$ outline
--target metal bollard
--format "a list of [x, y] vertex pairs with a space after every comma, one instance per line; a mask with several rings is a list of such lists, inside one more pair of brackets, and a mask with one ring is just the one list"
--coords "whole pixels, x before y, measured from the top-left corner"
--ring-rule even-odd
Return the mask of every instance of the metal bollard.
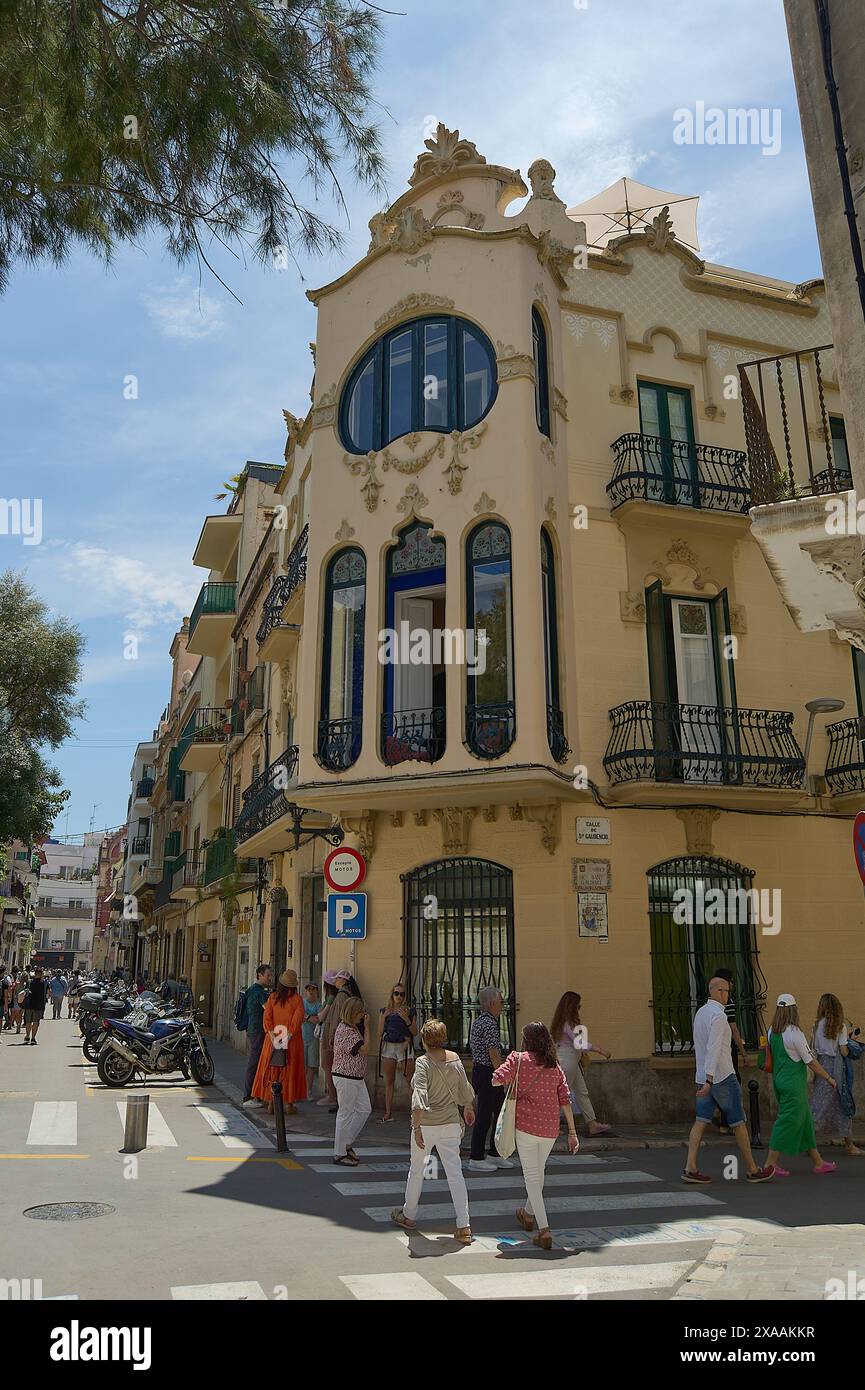
[[751, 1137], [752, 1146], [763, 1147], [763, 1142], [760, 1129], [759, 1092], [759, 1083], [753, 1079], [748, 1082]]
[[124, 1145], [122, 1152], [135, 1153], [146, 1149], [147, 1145], [149, 1110], [149, 1094], [128, 1096], [126, 1105]]
[[285, 1118], [282, 1089], [282, 1083], [278, 1081], [271, 1084], [274, 1103], [274, 1114], [276, 1127], [277, 1147], [277, 1152], [286, 1152], [288, 1147], [285, 1126]]

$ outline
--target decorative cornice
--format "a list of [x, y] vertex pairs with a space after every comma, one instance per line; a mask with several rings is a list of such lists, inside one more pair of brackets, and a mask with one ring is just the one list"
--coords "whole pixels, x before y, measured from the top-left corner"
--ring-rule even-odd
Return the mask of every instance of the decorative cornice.
[[505, 344], [498, 340], [497, 345], [498, 352], [496, 360], [497, 368], [497, 378], [499, 383], [521, 377], [530, 379], [534, 384], [536, 377], [534, 360], [531, 355], [522, 353], [511, 344]]
[[721, 816], [719, 811], [701, 807], [677, 808], [675, 815], [683, 823], [685, 830], [687, 853], [699, 855], [714, 855], [712, 829], [714, 822]]
[[433, 810], [433, 817], [440, 825], [442, 837], [442, 850], [444, 854], [467, 854], [469, 846], [469, 833], [471, 824], [477, 814], [476, 808], [456, 807], [446, 807]]
[[424, 293], [413, 293], [400, 300], [376, 320], [374, 326], [377, 333], [402, 319], [411, 315], [419, 315], [432, 311], [454, 309], [454, 301], [446, 296]]
[[409, 186], [413, 187], [429, 178], [438, 176], [456, 169], [463, 165], [485, 165], [487, 161], [478, 151], [474, 142], [461, 138], [458, 128], [452, 131], [439, 121], [434, 137], [425, 140], [425, 150], [417, 158], [411, 175], [408, 180]]
[[358, 816], [340, 816], [342, 826], [358, 839], [360, 851], [369, 863], [372, 859], [375, 847], [376, 812], [372, 810], [362, 811]]

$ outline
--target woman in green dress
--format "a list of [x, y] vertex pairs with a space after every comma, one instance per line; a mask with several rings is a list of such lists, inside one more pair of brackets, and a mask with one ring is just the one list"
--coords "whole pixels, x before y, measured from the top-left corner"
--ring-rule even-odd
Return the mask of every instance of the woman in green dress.
[[835, 1087], [835, 1081], [813, 1056], [799, 1025], [799, 1012], [793, 994], [781, 994], [778, 998], [768, 1040], [772, 1058], [772, 1077], [779, 1110], [770, 1138], [767, 1166], [774, 1165], [776, 1177], [788, 1177], [790, 1172], [780, 1167], [777, 1161], [780, 1153], [793, 1154], [807, 1152], [812, 1161], [814, 1173], [820, 1175], [834, 1171], [837, 1165], [823, 1160], [817, 1148], [813, 1121], [808, 1101], [808, 1069]]

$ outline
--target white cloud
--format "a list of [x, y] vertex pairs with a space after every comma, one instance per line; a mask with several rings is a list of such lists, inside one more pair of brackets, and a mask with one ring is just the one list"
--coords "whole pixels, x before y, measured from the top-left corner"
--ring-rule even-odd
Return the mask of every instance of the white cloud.
[[178, 276], [172, 284], [142, 295], [141, 299], [152, 322], [164, 337], [190, 342], [221, 335], [225, 327], [222, 302], [208, 294], [187, 276]]
[[39, 556], [33, 556], [39, 571], [33, 577], [46, 600], [77, 623], [103, 618], [122, 621], [124, 631], [134, 634], [145, 642], [155, 628], [178, 626], [183, 616], [190, 614], [200, 582], [191, 571], [188, 558], [165, 555], [154, 548], [146, 560], [81, 541], [71, 542], [53, 542], [40, 548]]

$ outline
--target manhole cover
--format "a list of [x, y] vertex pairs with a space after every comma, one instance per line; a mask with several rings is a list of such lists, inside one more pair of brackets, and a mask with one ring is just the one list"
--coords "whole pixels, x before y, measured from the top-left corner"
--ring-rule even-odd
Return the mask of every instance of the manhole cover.
[[51, 1221], [69, 1221], [89, 1219], [115, 1213], [115, 1208], [107, 1203], [93, 1202], [66, 1202], [40, 1205], [24, 1210], [23, 1215], [28, 1218]]

